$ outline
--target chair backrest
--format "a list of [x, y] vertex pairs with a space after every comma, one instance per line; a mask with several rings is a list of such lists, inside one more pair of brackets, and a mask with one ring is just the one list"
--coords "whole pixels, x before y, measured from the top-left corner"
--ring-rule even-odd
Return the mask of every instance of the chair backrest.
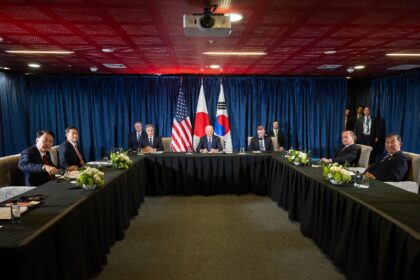
[[413, 181], [420, 185], [420, 154], [411, 153], [407, 152], [404, 152], [404, 156], [405, 155], [410, 159], [409, 163], [409, 167], [406, 179], [409, 181]]
[[358, 163], [358, 166], [361, 167], [368, 168], [370, 155], [373, 147], [360, 144], [356, 144], [361, 148], [360, 155]]
[[248, 149], [251, 142], [251, 139], [254, 137], [252, 136], [248, 136], [247, 139], [247, 144], [246, 151]]
[[172, 138], [170, 137], [162, 137], [163, 146], [164, 148], [164, 152], [171, 152], [171, 144]]
[[53, 164], [58, 167], [60, 166], [59, 157], [58, 148], [59, 146], [57, 145], [55, 146], [50, 149], [50, 153], [51, 159]]
[[20, 158], [20, 154], [15, 154], [17, 155], [13, 155], [0, 158], [0, 187], [9, 186], [23, 186], [24, 184], [24, 177], [23, 173], [18, 167], [19, 160]]
[[271, 137], [272, 142], [273, 146], [273, 150], [276, 151], [277, 151], [278, 147], [278, 143], [276, 137]]

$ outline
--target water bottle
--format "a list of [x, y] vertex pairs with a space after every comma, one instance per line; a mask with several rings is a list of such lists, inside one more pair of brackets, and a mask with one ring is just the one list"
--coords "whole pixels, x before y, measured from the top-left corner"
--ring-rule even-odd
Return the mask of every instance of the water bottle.
[[360, 171], [356, 171], [356, 172], [354, 176], [354, 187], [360, 187], [362, 180], [362, 175], [358, 172]]

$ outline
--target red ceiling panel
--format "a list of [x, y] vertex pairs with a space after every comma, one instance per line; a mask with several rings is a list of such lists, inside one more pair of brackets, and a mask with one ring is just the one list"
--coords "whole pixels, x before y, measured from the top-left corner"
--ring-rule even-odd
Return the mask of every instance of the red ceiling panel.
[[[387, 68], [403, 64], [420, 64], [420, 58], [391, 58], [384, 55], [390, 52], [420, 52], [420, 0], [395, 0], [258, 0], [205, 1], [197, 0], [43, 0], [28, 0], [12, 1], [0, 0], [0, 66], [6, 66], [17, 72], [28, 72], [27, 63], [38, 62], [43, 66], [35, 71], [42, 73], [89, 73], [91, 65], [98, 67], [98, 73], [133, 74], [174, 74], [181, 73], [202, 74], [313, 75], [348, 75], [345, 69], [356, 64], [363, 64], [367, 67], [350, 75], [357, 77], [369, 77], [391, 74]], [[222, 4], [216, 12], [241, 12], [245, 18], [240, 22], [232, 23], [232, 35], [225, 38], [194, 38], [185, 36], [182, 27], [182, 15], [202, 11], [203, 2]], [[268, 55], [260, 57], [211, 57], [202, 54], [209, 50], [216, 51], [266, 51]], [[73, 54], [64, 56], [54, 55], [25, 55], [9, 54], [4, 51], [22, 49], [45, 50], [72, 50]], [[107, 69], [101, 63], [122, 63], [127, 69]], [[316, 68], [324, 64], [337, 64], [342, 66], [334, 70], [321, 70]], [[216, 63], [223, 68], [214, 70], [207, 66]], [[104, 53], [102, 48], [112, 48], [114, 52]], [[336, 50], [335, 54], [323, 54], [327, 50]]]

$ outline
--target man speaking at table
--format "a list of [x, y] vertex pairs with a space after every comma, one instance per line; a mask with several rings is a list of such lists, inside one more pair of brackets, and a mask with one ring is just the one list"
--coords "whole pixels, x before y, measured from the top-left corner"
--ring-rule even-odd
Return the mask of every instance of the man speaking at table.
[[265, 129], [263, 125], [259, 125], [257, 128], [257, 136], [254, 136], [251, 140], [249, 146], [249, 150], [252, 151], [270, 152], [273, 151], [273, 144], [271, 138], [265, 135]]
[[78, 129], [74, 127], [68, 127], [65, 131], [66, 139], [59, 147], [59, 152], [60, 166], [65, 169], [69, 171], [74, 171], [81, 167], [85, 165], [86, 161], [83, 155], [80, 147], [78, 144], [79, 136]]
[[213, 126], [209, 125], [205, 127], [205, 133], [207, 134], [200, 138], [199, 144], [198, 145], [196, 149], [197, 152], [204, 153], [216, 153], [223, 150], [223, 147], [222, 147], [220, 138], [218, 136], [214, 135], [214, 130]]
[[37, 132], [36, 144], [26, 149], [21, 153], [19, 162], [18, 167], [23, 171], [24, 175], [25, 185], [28, 186], [38, 186], [44, 183], [49, 181], [58, 173], [58, 169], [53, 165], [49, 151], [52, 147], [54, 135], [52, 132], [45, 130], [41, 130]]

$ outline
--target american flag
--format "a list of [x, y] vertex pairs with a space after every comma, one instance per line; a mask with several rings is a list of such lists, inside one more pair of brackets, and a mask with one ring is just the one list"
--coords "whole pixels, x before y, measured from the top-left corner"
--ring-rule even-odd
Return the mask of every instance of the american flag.
[[173, 120], [172, 131], [172, 152], [186, 152], [192, 149], [192, 128], [191, 123], [186, 105], [185, 98], [184, 94], [181, 87], [180, 88], [178, 98], [176, 106], [175, 115]]

